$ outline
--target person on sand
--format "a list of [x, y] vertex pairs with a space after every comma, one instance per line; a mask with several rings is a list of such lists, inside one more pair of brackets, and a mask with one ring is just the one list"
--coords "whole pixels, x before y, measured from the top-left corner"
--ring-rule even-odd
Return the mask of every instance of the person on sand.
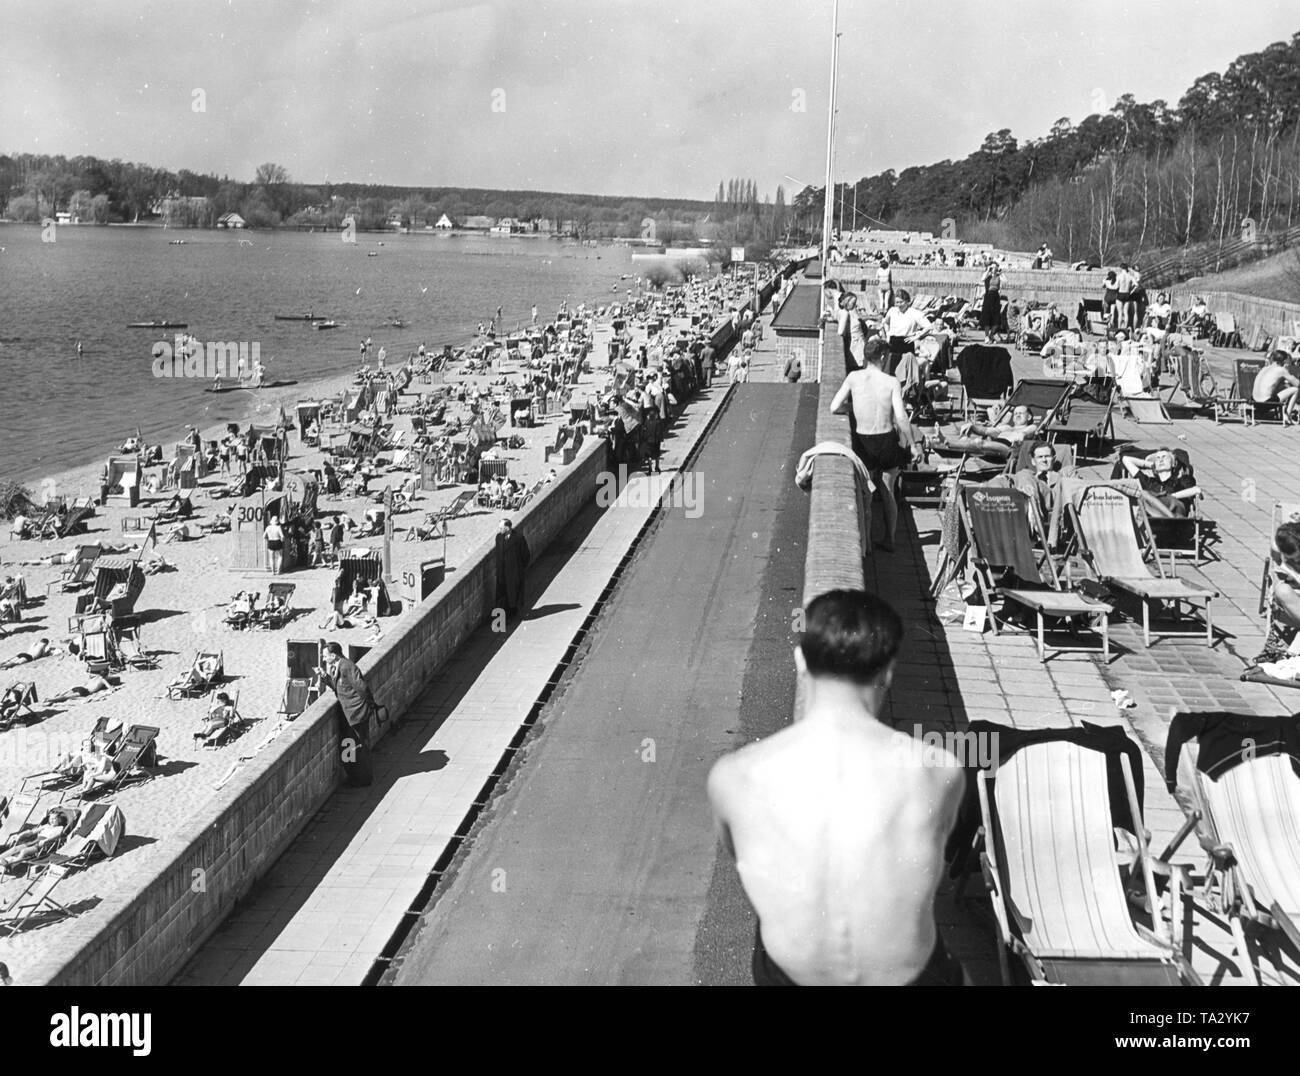
[[944, 872], [944, 845], [957, 816], [965, 778], [956, 758], [941, 750], [918, 751], [918, 742], [880, 721], [903, 638], [903, 622], [882, 599], [858, 589], [821, 594], [806, 609], [806, 626], [793, 658], [807, 699], [802, 720], [720, 759], [709, 773], [707, 791], [723, 845], [734, 858], [742, 885], [758, 917], [751, 967], [755, 985], [964, 985], [965, 972], [946, 950], [934, 918], [934, 896]]
[[[866, 345], [864, 369], [850, 372], [832, 401], [832, 412], [838, 414], [851, 413], [855, 423], [853, 438], [855, 450], [866, 468], [874, 485], [881, 490], [885, 513], [885, 541], [879, 544], [886, 552], [893, 552], [898, 513], [894, 490], [899, 473], [911, 458], [919, 458], [922, 447], [914, 442], [911, 427], [903, 404], [901, 387], [897, 379], [885, 373], [882, 367], [890, 353], [887, 343], [874, 337]], [[863, 522], [870, 534], [870, 518]]]
[[35, 661], [49, 655], [55, 655], [63, 653], [60, 649], [51, 645], [49, 638], [43, 637], [29, 650], [20, 652], [16, 655], [0, 663], [0, 669], [8, 669]]
[[284, 534], [276, 516], [270, 516], [264, 533], [272, 574], [280, 575], [284, 546]]
[[48, 697], [45, 701], [49, 704], [66, 702], [76, 699], [83, 699], [92, 695], [111, 691], [118, 685], [115, 680], [111, 680], [101, 675], [91, 674], [84, 685], [74, 685], [65, 691], [53, 696]]

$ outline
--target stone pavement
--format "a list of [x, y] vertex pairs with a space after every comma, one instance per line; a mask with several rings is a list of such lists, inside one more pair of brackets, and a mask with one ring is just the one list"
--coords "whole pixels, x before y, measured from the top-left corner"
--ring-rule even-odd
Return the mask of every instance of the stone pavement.
[[374, 785], [338, 791], [254, 890], [250, 898], [201, 949], [177, 979], [177, 985], [360, 985], [406, 920], [421, 908], [436, 867], [464, 834], [490, 786], [526, 730], [529, 719], [610, 580], [654, 512], [662, 492], [727, 399], [729, 385], [717, 382], [695, 400], [664, 442], [663, 477], [635, 474], [611, 511], [588, 510], [530, 572], [531, 607], [519, 625], [504, 634], [485, 628], [476, 633], [409, 711], [400, 727], [374, 749]]
[[[1056, 654], [1041, 664], [1029, 636], [977, 634], [962, 629], [963, 602], [952, 586], [932, 605], [926, 598], [938, 547], [939, 517], [935, 509], [904, 510], [896, 554], [877, 553], [867, 567], [867, 583], [896, 605], [910, 627], [894, 690], [888, 720], [900, 728], [960, 729], [970, 720], [981, 719], [1024, 728], [1092, 723], [1130, 728], [1143, 748], [1146, 820], [1154, 853], [1158, 855], [1185, 821], [1184, 807], [1167, 792], [1161, 775], [1170, 707], [1191, 710], [1227, 709], [1278, 715], [1296, 709], [1300, 693], [1239, 682], [1238, 675], [1263, 641], [1263, 619], [1256, 613], [1262, 560], [1269, 546], [1270, 505], [1274, 499], [1300, 499], [1300, 483], [1287, 473], [1300, 433], [1275, 427], [1216, 426], [1209, 419], [1179, 419], [1174, 425], [1144, 427], [1117, 415], [1116, 436], [1120, 442], [1187, 447], [1205, 495], [1204, 514], [1218, 523], [1217, 558], [1197, 568], [1180, 561], [1178, 575], [1217, 588], [1222, 595], [1215, 603], [1216, 645], [1207, 649], [1203, 638], [1155, 638], [1149, 650], [1143, 647], [1140, 629], [1112, 617], [1113, 661], [1107, 666], [1090, 654]], [[936, 912], [952, 951], [966, 963], [976, 982], [998, 982], [996, 936], [987, 900], [971, 898], [984, 887], [975, 877], [959, 901], [947, 885], [940, 893]], [[1193, 919], [1191, 963], [1206, 983], [1230, 985], [1249, 982], [1227, 925], [1197, 897]], [[1278, 952], [1274, 938], [1250, 936], [1254, 964], [1265, 983], [1300, 984], [1300, 954]], [[1173, 861], [1190, 865], [1199, 880], [1205, 861], [1194, 837], [1187, 838]], [[1017, 377], [1043, 376], [1038, 358], [1013, 352]], [[1135, 699], [1135, 709], [1119, 710], [1110, 691], [1123, 688]], [[1108, 475], [1111, 463], [1083, 469]], [[1216, 364], [1233, 355], [1214, 355]]]

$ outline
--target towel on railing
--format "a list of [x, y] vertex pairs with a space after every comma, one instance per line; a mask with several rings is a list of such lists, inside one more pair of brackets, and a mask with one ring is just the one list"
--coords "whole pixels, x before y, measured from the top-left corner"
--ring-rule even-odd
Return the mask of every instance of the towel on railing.
[[862, 556], [866, 557], [870, 551], [869, 519], [870, 497], [875, 493], [875, 487], [865, 466], [852, 449], [835, 442], [819, 442], [801, 455], [795, 471], [795, 483], [806, 492], [811, 491], [815, 458], [819, 456], [837, 455], [848, 458], [853, 464], [858, 481], [854, 482], [860, 526], [860, 541]]

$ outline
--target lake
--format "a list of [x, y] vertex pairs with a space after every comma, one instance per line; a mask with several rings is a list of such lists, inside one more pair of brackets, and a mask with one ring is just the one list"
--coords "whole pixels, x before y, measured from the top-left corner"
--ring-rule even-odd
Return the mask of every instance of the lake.
[[[187, 422], [203, 427], [276, 413], [271, 396], [309, 394], [311, 380], [344, 374], [356, 367], [363, 338], [386, 347], [390, 367], [420, 345], [464, 344], [501, 307], [506, 328], [526, 323], [535, 302], [541, 321], [550, 320], [562, 300], [600, 305], [626, 292], [625, 272], [635, 276], [629, 248], [544, 240], [438, 235], [357, 235], [355, 244], [343, 242], [340, 233], [185, 231], [148, 227], [64, 226], [46, 243], [38, 226], [0, 225], [0, 367], [5, 379], [0, 435], [0, 479], [19, 478], [38, 489], [42, 477], [106, 458], [138, 426], [148, 442], [176, 441]], [[277, 393], [204, 393], [208, 380], [155, 378], [152, 348], [159, 339], [173, 340], [176, 331], [129, 329], [129, 321], [183, 321], [199, 340], [258, 344], [267, 378], [300, 382]], [[338, 320], [339, 329], [318, 332], [305, 322], [276, 321], [273, 315], [309, 313]]]

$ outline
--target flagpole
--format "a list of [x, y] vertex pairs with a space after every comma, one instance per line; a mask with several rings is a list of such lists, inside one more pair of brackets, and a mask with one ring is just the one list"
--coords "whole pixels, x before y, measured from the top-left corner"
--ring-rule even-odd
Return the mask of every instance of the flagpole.
[[[829, 257], [830, 235], [833, 218], [833, 147], [838, 58], [838, 0], [833, 0], [833, 23], [832, 56], [828, 116], [826, 160], [826, 181], [824, 200], [821, 257], [822, 285], [829, 279]], [[818, 382], [822, 379], [822, 370], [825, 348], [819, 345], [818, 370]]]

